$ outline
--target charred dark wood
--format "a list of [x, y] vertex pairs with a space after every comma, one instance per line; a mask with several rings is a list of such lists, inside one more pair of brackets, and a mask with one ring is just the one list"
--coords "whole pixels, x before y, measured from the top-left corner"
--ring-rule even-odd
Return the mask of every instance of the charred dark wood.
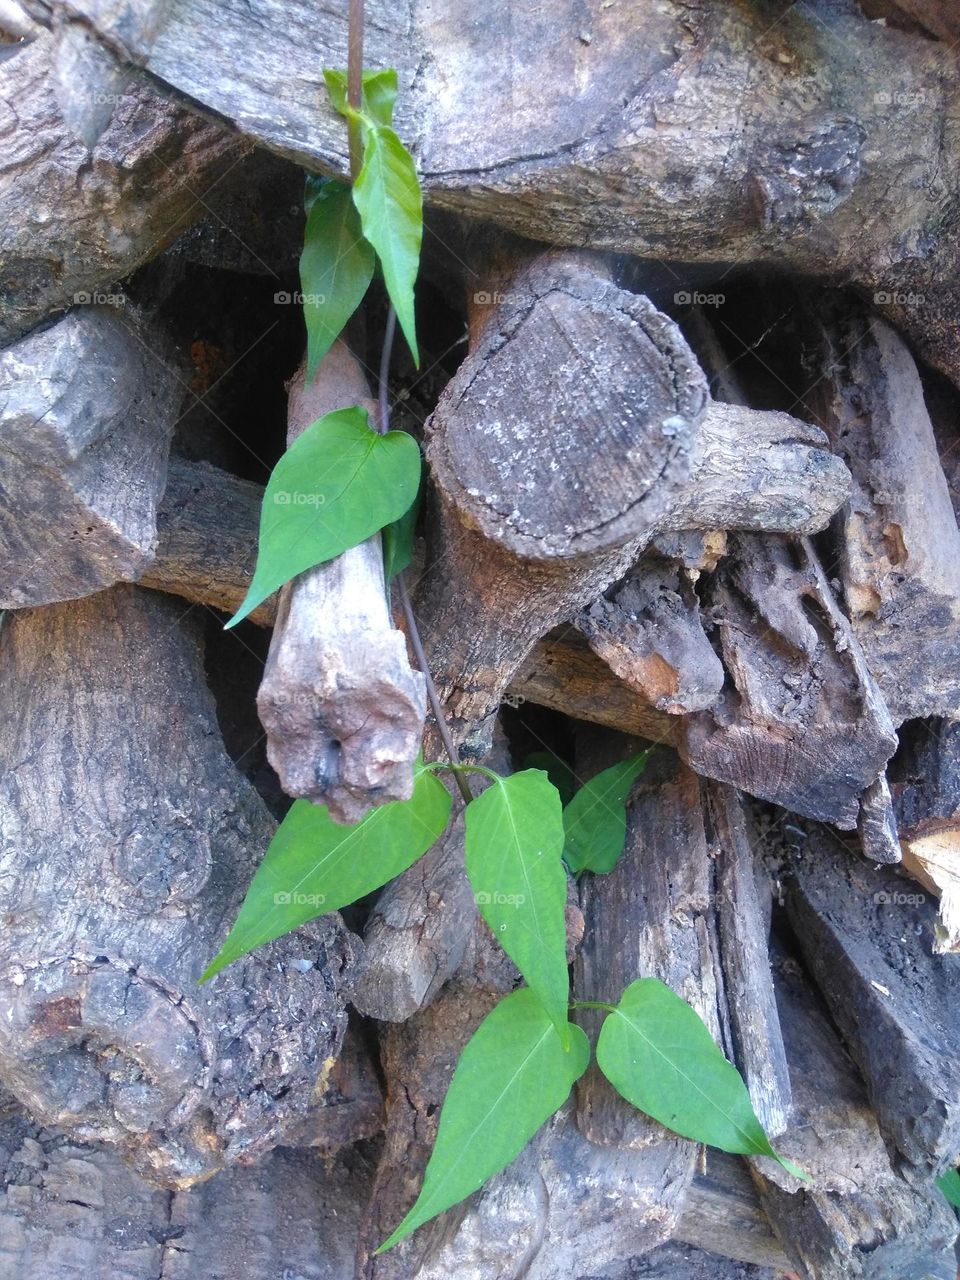
[[809, 1280], [955, 1280], [956, 1260], [953, 1248], [958, 1229], [955, 1216], [931, 1182], [912, 1186], [895, 1170], [869, 1106], [863, 1082], [838, 1039], [821, 1001], [801, 977], [796, 961], [781, 952], [777, 968], [777, 994], [792, 1082], [795, 1112], [788, 1130], [778, 1139], [778, 1147], [810, 1175], [813, 1183], [802, 1186], [770, 1160], [753, 1160], [755, 1178], [764, 1207], [800, 1275]]
[[347, 1018], [338, 988], [354, 957], [350, 936], [332, 915], [238, 962], [202, 988], [196, 980], [219, 947], [275, 826], [261, 801], [223, 749], [195, 628], [181, 625], [182, 603], [123, 585], [91, 599], [14, 614], [0, 632], [0, 749], [4, 754], [0, 888], [5, 925], [0, 963], [0, 1079], [42, 1122], [62, 1126], [78, 1138], [114, 1146], [150, 1180], [168, 1187], [184, 1187], [239, 1159], [254, 1159], [296, 1132], [320, 1098], [343, 1041]]
[[[0, 180], [0, 343], [7, 343], [28, 331], [53, 311], [123, 293], [114, 284], [171, 242], [205, 211], [202, 196], [246, 151], [249, 144], [168, 101], [142, 74], [125, 71], [121, 82], [103, 93], [97, 139], [90, 146], [71, 128], [69, 105], [57, 100], [57, 42], [47, 34], [0, 60], [0, 118], [3, 122], [5, 161]], [[77, 77], [73, 82], [79, 104], [97, 107], [97, 87]]]
[[156, 532], [157, 505], [164, 488], [170, 440], [182, 393], [173, 356], [161, 335], [109, 307], [80, 307], [51, 327], [32, 333], [0, 353], [0, 608], [18, 608], [86, 596], [122, 580], [133, 580], [152, 558]]
[[834, 1019], [866, 1080], [869, 1096], [885, 1138], [921, 1171], [938, 1172], [953, 1163], [960, 1148], [960, 1035], [955, 1014], [960, 993], [960, 978], [952, 958], [933, 954], [936, 903], [888, 868], [873, 869], [850, 856], [834, 835], [824, 829], [812, 831], [793, 865], [787, 888], [787, 906], [805, 962], [812, 971]]

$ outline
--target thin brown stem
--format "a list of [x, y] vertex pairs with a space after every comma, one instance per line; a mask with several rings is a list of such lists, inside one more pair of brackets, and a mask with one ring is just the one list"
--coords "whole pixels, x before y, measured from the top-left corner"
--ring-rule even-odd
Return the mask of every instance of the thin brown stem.
[[[442, 742], [451, 764], [459, 764], [459, 756], [448, 727], [435, 683], [432, 677], [413, 610], [405, 576], [402, 571], [397, 577], [398, 596], [412, 647], [419, 667], [424, 676], [428, 697]], [[390, 429], [389, 370], [396, 330], [396, 312], [391, 304], [388, 313], [378, 374], [378, 431], [385, 435]], [[462, 773], [455, 771], [454, 776], [461, 795], [467, 804], [473, 797], [468, 781]]]

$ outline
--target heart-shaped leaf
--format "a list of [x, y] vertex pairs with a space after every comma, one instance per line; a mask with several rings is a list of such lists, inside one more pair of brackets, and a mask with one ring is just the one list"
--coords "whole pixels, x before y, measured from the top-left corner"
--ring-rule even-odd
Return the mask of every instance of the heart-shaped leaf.
[[417, 1202], [377, 1252], [390, 1248], [425, 1222], [466, 1197], [510, 1163], [546, 1120], [562, 1105], [589, 1062], [589, 1044], [580, 1027], [569, 1026], [570, 1046], [565, 1049], [555, 1026], [531, 991], [523, 988], [504, 998], [486, 1017], [462, 1052], [444, 1102], [437, 1137]]
[[[377, 123], [390, 126], [398, 87], [396, 69], [389, 68], [375, 71], [364, 71], [362, 77], [361, 112]], [[323, 76], [334, 108], [341, 114], [347, 115], [349, 111], [348, 100], [348, 78], [346, 70], [324, 69]]]
[[385, 884], [413, 864], [445, 830], [452, 800], [442, 783], [418, 761], [413, 794], [410, 800], [391, 802], [374, 810], [358, 823], [345, 826], [332, 821], [325, 806], [297, 799], [281, 823], [254, 877], [234, 925], [220, 951], [200, 979], [204, 981], [247, 952], [294, 929], [317, 916], [341, 908]]
[[567, 1035], [569, 987], [566, 953], [565, 912], [567, 881], [561, 858], [563, 843], [562, 809], [558, 792], [542, 770], [526, 770], [497, 780], [466, 807], [465, 866], [482, 916], [563, 1035]]
[[793, 1175], [806, 1179], [807, 1175], [775, 1152], [754, 1112], [746, 1086], [736, 1068], [727, 1060], [697, 1013], [659, 979], [646, 977], [628, 985], [618, 1005], [604, 1020], [597, 1045], [597, 1064], [619, 1093], [640, 1110], [682, 1136], [737, 1154], [771, 1156]]
[[263, 499], [256, 570], [243, 604], [227, 625], [233, 626], [291, 578], [356, 546], [405, 513], [417, 495], [421, 466], [419, 447], [411, 436], [398, 430], [380, 436], [370, 428], [367, 412], [357, 406], [329, 413], [308, 427], [286, 451], [270, 476]]

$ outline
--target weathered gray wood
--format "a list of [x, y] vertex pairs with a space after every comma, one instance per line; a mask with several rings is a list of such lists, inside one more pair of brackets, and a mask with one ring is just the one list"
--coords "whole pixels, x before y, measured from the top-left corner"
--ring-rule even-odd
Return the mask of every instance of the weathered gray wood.
[[72, 306], [80, 296], [91, 300], [121, 292], [115, 283], [172, 241], [205, 211], [203, 201], [211, 186], [249, 149], [245, 142], [168, 101], [141, 74], [124, 74], [122, 86], [101, 95], [114, 100], [98, 105], [95, 84], [81, 87], [91, 110], [110, 106], [109, 119], [98, 119], [99, 136], [91, 148], [72, 131], [56, 93], [56, 41], [46, 33], [0, 61], [0, 129], [3, 135], [4, 157], [0, 185], [0, 343], [10, 343], [52, 312]]
[[875, 782], [863, 792], [860, 801], [860, 810], [857, 823], [863, 855], [874, 862], [891, 864], [901, 861], [902, 855], [891, 794], [886, 774], [882, 773]]
[[821, 1001], [802, 979], [796, 961], [780, 953], [777, 992], [796, 1109], [791, 1125], [778, 1141], [778, 1148], [808, 1173], [813, 1182], [802, 1186], [770, 1159], [751, 1161], [763, 1206], [803, 1280], [955, 1280], [956, 1260], [952, 1247], [957, 1234], [957, 1219], [931, 1182], [912, 1186], [895, 1171], [867, 1100], [864, 1085], [838, 1039]]
[[954, 1161], [960, 1146], [960, 1036], [956, 1016], [960, 979], [954, 959], [933, 954], [935, 903], [890, 868], [873, 869], [850, 855], [827, 830], [812, 831], [794, 862], [787, 888], [787, 906], [803, 956], [828, 1004], [830, 1012], [866, 1080], [870, 1100], [885, 1136], [921, 1171], [940, 1171]]
[[183, 391], [171, 350], [154, 330], [142, 327], [133, 312], [92, 306], [78, 308], [49, 328], [33, 333], [0, 352], [0, 607], [17, 608], [89, 595], [118, 581], [134, 579], [153, 555], [157, 505], [164, 488], [170, 439]]
[[255, 1158], [295, 1133], [320, 1098], [343, 1039], [347, 1019], [338, 987], [352, 964], [353, 946], [338, 917], [330, 915], [241, 961], [201, 988], [196, 981], [227, 932], [275, 826], [260, 798], [228, 759], [217, 726], [196, 629], [181, 626], [182, 603], [122, 585], [88, 600], [15, 613], [0, 630], [0, 747], [4, 766], [0, 788], [0, 897], [5, 924], [0, 953], [0, 1080], [43, 1122], [64, 1127], [79, 1139], [106, 1142], [160, 1186], [186, 1186], [234, 1160]]
[[[670, 4], [580, 5], [568, 0], [547, 12], [532, 3], [497, 0], [478, 25], [456, 0], [407, 0], [403, 5], [371, 4], [367, 16], [367, 61], [399, 71], [398, 123], [401, 135], [415, 142], [427, 197], [436, 204], [490, 220], [537, 241], [624, 251], [646, 259], [728, 264], [766, 263], [832, 279], [841, 272], [907, 330], [927, 359], [957, 377], [958, 365], [953, 334], [958, 246], [955, 230], [960, 151], [952, 126], [958, 92], [947, 47], [869, 21], [855, 5], [819, 0], [768, 16], [742, 7]], [[82, 17], [122, 56], [267, 145], [309, 168], [346, 173], [346, 132], [328, 104], [317, 68], [346, 65], [346, 0], [324, 11], [322, 22], [306, 1], [254, 11], [241, 1], [183, 0], [171, 11], [158, 0], [132, 0], [120, 11], [107, 0], [30, 0], [29, 10], [46, 21], [63, 12]], [[546, 105], [543, 84], [555, 86]], [[264, 24], [274, 35], [265, 49]]]
[[754, 845], [740, 799], [732, 788], [719, 783], [708, 783], [704, 788], [709, 831], [715, 863], [717, 921], [724, 992], [729, 1018], [732, 1057], [746, 1082], [755, 1111], [768, 1135], [775, 1136], [785, 1129], [792, 1111], [790, 1078], [773, 987], [768, 950], [769, 925], [758, 894]]
[[854, 489], [839, 528], [840, 575], [845, 603], [853, 629], [896, 724], [922, 716], [955, 713], [960, 703], [960, 536], [914, 356], [893, 328], [862, 309], [840, 304], [820, 309], [818, 360], [825, 371], [810, 393], [809, 404], [853, 474]]
[[357, 1219], [370, 1179], [370, 1168], [362, 1155], [350, 1150], [326, 1163], [310, 1153], [277, 1150], [253, 1167], [235, 1167], [193, 1189], [169, 1193], [144, 1184], [108, 1147], [81, 1144], [57, 1130], [43, 1129], [19, 1112], [0, 1124], [0, 1272], [20, 1280], [158, 1280], [207, 1280], [229, 1276], [241, 1280], [272, 1280], [296, 1276], [300, 1280], [352, 1280]]
[[[414, 761], [422, 744], [426, 702], [423, 675], [411, 669], [404, 634], [394, 628], [388, 610], [379, 534], [329, 562], [303, 573], [281, 590], [279, 608], [256, 705], [267, 735], [267, 755], [288, 794], [326, 804], [335, 821], [358, 822], [374, 805], [411, 797]], [[360, 364], [341, 341], [335, 343], [308, 385], [302, 363], [289, 387], [288, 443], [292, 443], [309, 425], [331, 411], [357, 403], [375, 413]]]
[[681, 752], [695, 770], [805, 815], [852, 830], [859, 816], [859, 795], [874, 782], [897, 745], [891, 719], [845, 616], [838, 607], [813, 548], [806, 540], [792, 547], [784, 537], [747, 535], [736, 538], [736, 551], [717, 572], [706, 598], [717, 631], [723, 660], [733, 683], [716, 706], [686, 718]]

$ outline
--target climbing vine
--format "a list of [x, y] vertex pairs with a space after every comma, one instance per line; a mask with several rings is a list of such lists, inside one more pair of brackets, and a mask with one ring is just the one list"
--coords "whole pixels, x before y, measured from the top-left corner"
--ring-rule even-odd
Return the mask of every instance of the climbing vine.
[[[643, 752], [604, 771], [564, 801], [547, 771], [531, 767], [507, 776], [457, 759], [428, 670], [423, 670], [449, 761], [415, 763], [411, 799], [382, 805], [353, 826], [334, 823], [324, 806], [296, 800], [269, 845], [229, 935], [201, 979], [209, 979], [237, 958], [324, 913], [338, 910], [376, 890], [410, 867], [445, 832], [454, 802], [437, 772], [452, 772], [465, 802], [465, 867], [480, 913], [527, 984], [501, 1000], [476, 1029], [458, 1061], [440, 1116], [437, 1138], [417, 1201], [380, 1249], [386, 1249], [471, 1193], [505, 1167], [567, 1098], [595, 1052], [598, 1067], [625, 1099], [679, 1135], [734, 1153], [771, 1156], [799, 1178], [807, 1175], [775, 1152], [755, 1115], [746, 1086], [693, 1008], [651, 976], [632, 982], [614, 1003], [570, 1000], [565, 924], [568, 875], [607, 874], [625, 849], [627, 797], [647, 758]], [[307, 178], [305, 242], [300, 264], [308, 340], [307, 375], [310, 379], [364, 297], [378, 264], [397, 322], [417, 363], [414, 296], [422, 236], [422, 199], [413, 159], [392, 126], [398, 79], [392, 69], [354, 75], [331, 69], [323, 73], [331, 102], [348, 123], [352, 182]], [[402, 574], [408, 560], [422, 462], [416, 442], [403, 432], [389, 430], [384, 411], [376, 428], [359, 406], [330, 413], [309, 426], [280, 459], [265, 490], [255, 576], [231, 627], [288, 580], [383, 531], [387, 582], [395, 577], [418, 659], [425, 665]], [[570, 1013], [584, 1006], [605, 1011], [595, 1050]], [[488, 783], [475, 797], [468, 783], [471, 775]]]

